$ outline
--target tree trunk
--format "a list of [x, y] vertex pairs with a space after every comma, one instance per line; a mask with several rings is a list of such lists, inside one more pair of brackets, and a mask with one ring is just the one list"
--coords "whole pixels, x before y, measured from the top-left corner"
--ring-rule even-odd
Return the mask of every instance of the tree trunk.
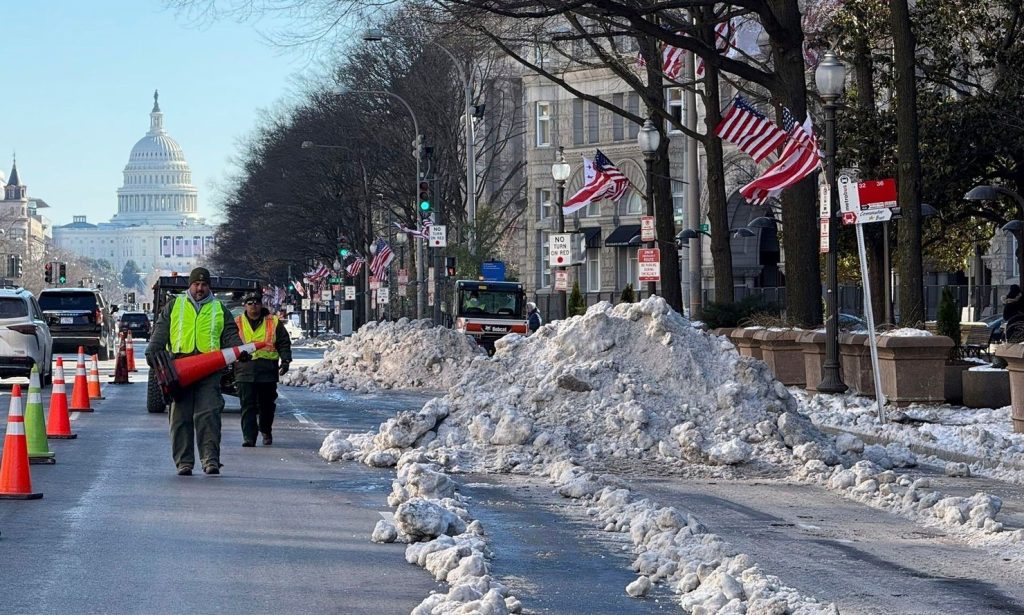
[[903, 325], [913, 325], [923, 322], [926, 318], [923, 287], [921, 208], [921, 174], [916, 99], [915, 58], [916, 43], [912, 29], [907, 0], [891, 0], [891, 22], [894, 45], [897, 139], [898, 175], [898, 200], [903, 218], [899, 221], [899, 239], [897, 243], [900, 254], [899, 262], [900, 284], [899, 298], [900, 320]]
[[[794, 324], [813, 326], [822, 324], [823, 310], [819, 247], [819, 231], [816, 184], [813, 175], [782, 192], [784, 229], [783, 244], [785, 259], [787, 321]], [[780, 36], [771, 38], [776, 72], [782, 83], [781, 100], [800, 121], [807, 116], [806, 88], [801, 17], [796, 0], [768, 0], [781, 28]]]
[[[709, 210], [708, 215], [711, 236], [710, 241], [714, 272], [715, 296], [715, 303], [731, 303], [735, 300], [733, 270], [727, 201], [724, 179], [724, 162], [722, 141], [712, 136], [705, 140], [707, 188]], [[713, 130], [721, 120], [721, 104], [719, 88], [719, 70], [706, 65], [704, 79], [706, 108], [705, 121], [708, 135], [713, 135]]]

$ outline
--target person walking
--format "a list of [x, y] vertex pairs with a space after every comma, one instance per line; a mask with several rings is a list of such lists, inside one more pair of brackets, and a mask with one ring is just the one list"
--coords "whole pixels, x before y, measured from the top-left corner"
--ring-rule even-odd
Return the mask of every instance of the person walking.
[[1024, 297], [1018, 284], [1011, 285], [1008, 293], [1003, 299], [1003, 316], [1004, 338], [1007, 342], [1014, 343], [1024, 341], [1024, 327], [1021, 323], [1022, 318], [1024, 318]]
[[[168, 352], [174, 359], [241, 345], [237, 327], [228, 309], [212, 295], [210, 288], [210, 273], [206, 268], [198, 267], [191, 271], [187, 291], [165, 306], [158, 316], [145, 355], [150, 368], [155, 366], [155, 356]], [[215, 475], [220, 473], [221, 413], [225, 405], [220, 389], [221, 373], [219, 371], [179, 391], [172, 402], [169, 417], [172, 454], [178, 475], [190, 476], [195, 463], [195, 447], [197, 438], [200, 457], [205, 474]], [[250, 354], [243, 352], [238, 361], [250, 361]]]
[[530, 333], [537, 331], [543, 323], [542, 318], [536, 304], [533, 302], [528, 302], [526, 305], [528, 313], [528, 329]]
[[268, 446], [272, 444], [272, 427], [276, 410], [277, 386], [280, 377], [287, 372], [292, 359], [290, 338], [281, 318], [270, 314], [268, 309], [263, 306], [261, 293], [254, 291], [244, 297], [244, 313], [238, 316], [235, 321], [243, 343], [265, 341], [268, 346], [254, 353], [252, 361], [235, 366], [235, 381], [241, 404], [241, 427], [243, 438], [242, 447], [255, 447], [257, 431], [262, 433], [263, 445]]

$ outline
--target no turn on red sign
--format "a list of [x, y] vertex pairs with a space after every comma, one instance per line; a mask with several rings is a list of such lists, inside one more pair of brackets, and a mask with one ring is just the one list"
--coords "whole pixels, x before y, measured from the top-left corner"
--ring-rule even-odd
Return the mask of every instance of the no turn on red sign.
[[660, 281], [660, 249], [656, 248], [652, 249], [638, 249], [638, 273], [640, 282], [656, 282]]
[[430, 247], [447, 247], [446, 234], [446, 225], [433, 225], [430, 227], [429, 238], [429, 243]]
[[571, 259], [571, 234], [566, 233], [564, 234], [553, 234], [549, 236], [549, 265], [558, 267], [570, 265]]

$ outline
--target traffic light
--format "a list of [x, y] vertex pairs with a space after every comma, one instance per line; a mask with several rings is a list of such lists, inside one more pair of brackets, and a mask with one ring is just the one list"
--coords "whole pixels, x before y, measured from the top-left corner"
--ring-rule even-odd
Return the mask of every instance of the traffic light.
[[23, 257], [19, 253], [14, 255], [14, 278], [21, 278], [24, 272], [23, 269]]
[[340, 247], [338, 251], [342, 259], [346, 259], [349, 254], [349, 249], [344, 247]]
[[432, 208], [430, 189], [430, 181], [426, 180], [421, 180], [418, 185], [419, 207], [421, 214], [425, 212], [430, 212]]
[[456, 276], [456, 257], [452, 256], [447, 256], [449, 257], [445, 257], [445, 263], [446, 273], [447, 277], [451, 278]]
[[289, 294], [295, 291], [295, 286], [293, 282], [289, 282], [288, 287]]
[[420, 160], [422, 156], [423, 150], [423, 139], [422, 135], [417, 135], [412, 144], [412, 154], [415, 159]]
[[59, 265], [59, 272], [58, 283], [62, 285], [67, 283], [67, 278], [66, 263], [62, 262]]
[[127, 295], [127, 302], [130, 304], [134, 304], [135, 302], [136, 297], [135, 292], [128, 292]]
[[53, 280], [53, 262], [47, 262], [44, 267], [44, 278], [46, 283], [52, 284]]

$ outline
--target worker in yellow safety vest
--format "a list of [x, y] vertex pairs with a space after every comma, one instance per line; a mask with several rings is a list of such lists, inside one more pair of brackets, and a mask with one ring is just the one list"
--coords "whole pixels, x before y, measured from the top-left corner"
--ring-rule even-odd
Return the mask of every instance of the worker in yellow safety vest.
[[[169, 352], [174, 359], [241, 345], [238, 330], [230, 312], [211, 292], [209, 270], [198, 266], [190, 273], [188, 290], [166, 305], [158, 316], [146, 350], [146, 357], [150, 367], [154, 367], [156, 354]], [[172, 454], [179, 475], [190, 476], [195, 462], [195, 450], [197, 442], [204, 473], [211, 475], [220, 474], [221, 413], [225, 407], [220, 387], [222, 373], [218, 371], [179, 391], [172, 402], [169, 417]], [[243, 352], [240, 361], [249, 361], [249, 354]]]
[[292, 359], [290, 338], [281, 319], [273, 314], [263, 305], [261, 293], [253, 291], [244, 296], [244, 313], [236, 317], [235, 321], [243, 342], [266, 342], [267, 346], [253, 354], [253, 361], [235, 364], [235, 382], [241, 404], [241, 427], [243, 438], [242, 447], [255, 446], [257, 432], [262, 433], [263, 445], [272, 445], [272, 427], [276, 410], [277, 386], [280, 377], [287, 372]]

